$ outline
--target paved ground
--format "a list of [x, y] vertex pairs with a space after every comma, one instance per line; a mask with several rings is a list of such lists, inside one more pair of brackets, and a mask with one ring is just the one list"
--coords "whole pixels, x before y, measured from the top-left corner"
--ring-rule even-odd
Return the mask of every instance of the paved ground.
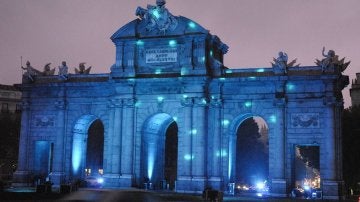
[[[61, 194], [57, 192], [49, 193], [36, 193], [34, 188], [18, 188], [14, 189], [10, 189], [0, 194], [0, 201], [70, 201], [107, 201], [111, 202], [114, 201], [119, 202], [123, 201], [128, 202], [148, 202], [179, 201], [190, 201], [188, 202], [197, 201], [204, 201], [200, 195], [194, 195], [170, 192], [150, 191], [141, 190], [137, 189], [116, 190], [110, 189], [80, 189], [79, 191], [73, 192], [69, 194]], [[242, 196], [224, 196], [223, 201], [263, 201], [276, 202], [313, 201], [323, 201], [321, 200], [316, 200], [273, 198], [261, 198]], [[347, 202], [357, 202], [358, 200], [354, 198], [353, 200], [344, 200]]]

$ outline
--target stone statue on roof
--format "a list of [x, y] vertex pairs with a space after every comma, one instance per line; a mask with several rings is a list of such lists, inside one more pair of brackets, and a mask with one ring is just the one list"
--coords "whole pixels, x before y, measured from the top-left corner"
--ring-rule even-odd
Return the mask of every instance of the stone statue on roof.
[[295, 64], [297, 60], [296, 58], [289, 63], [288, 62], [288, 55], [284, 52], [280, 51], [277, 58], [273, 58], [273, 62], [271, 63], [273, 68], [274, 68], [275, 73], [287, 73], [288, 68], [291, 67], [298, 67], [300, 64], [295, 65]]
[[329, 50], [327, 54], [325, 54], [325, 47], [323, 47], [322, 52], [322, 56], [325, 57], [321, 60], [316, 59], [315, 64], [321, 67], [323, 72], [331, 71], [329, 72], [338, 71], [343, 72], [347, 68], [351, 61], [345, 62], [345, 57], [340, 60], [338, 55], [336, 55], [334, 50]]
[[26, 62], [26, 67], [21, 66], [22, 69], [27, 71], [24, 73], [24, 77], [25, 75], [29, 80], [34, 81], [34, 77], [38, 75], [41, 75], [41, 72], [38, 70], [32, 67], [29, 61]]
[[49, 76], [54, 75], [55, 72], [55, 68], [51, 69], [50, 64], [51, 66], [51, 63], [47, 63], [44, 67], [44, 71], [42, 73], [43, 76]]
[[146, 23], [146, 30], [149, 32], [156, 31], [161, 34], [165, 34], [167, 30], [168, 31], [172, 31], [177, 27], [178, 23], [176, 19], [165, 7], [166, 1], [164, 0], [157, 0], [156, 2], [156, 6], [152, 5], [148, 5], [146, 9], [139, 7], [136, 10], [136, 14], [140, 19], [145, 21]]
[[89, 74], [92, 67], [91, 66], [87, 68], [85, 66], [86, 63], [84, 62], [79, 64], [79, 69], [75, 68], [75, 73], [78, 74]]
[[67, 80], [68, 78], [68, 68], [66, 62], [67, 61], [62, 61], [62, 65], [57, 68], [59, 69], [58, 76], [62, 79]]

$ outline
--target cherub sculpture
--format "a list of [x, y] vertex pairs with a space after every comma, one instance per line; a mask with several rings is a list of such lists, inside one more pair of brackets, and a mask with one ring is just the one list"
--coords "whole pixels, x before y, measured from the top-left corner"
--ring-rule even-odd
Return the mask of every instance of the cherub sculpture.
[[44, 72], [43, 70], [42, 75], [47, 76], [54, 75], [55, 71], [55, 68], [51, 69], [50, 64], [51, 66], [51, 63], [47, 63], [44, 67]]
[[145, 21], [146, 26], [145, 26], [147, 31], [150, 32], [154, 31], [154, 30], [161, 34], [165, 34], [168, 31], [173, 31], [177, 27], [178, 23], [177, 19], [168, 11], [165, 6], [166, 2], [165, 0], [157, 0], [156, 2], [156, 6], [152, 5], [148, 5], [146, 9], [139, 7], [137, 9], [135, 13], [140, 19], [140, 20]]
[[323, 47], [322, 52], [322, 56], [324, 56], [325, 57], [321, 60], [316, 59], [315, 64], [321, 67], [323, 72], [328, 71], [338, 71], [343, 72], [347, 68], [351, 61], [345, 62], [345, 57], [340, 60], [338, 55], [336, 55], [334, 50], [329, 50], [327, 54], [325, 54], [325, 47]]
[[87, 68], [85, 66], [86, 63], [84, 62], [79, 64], [79, 69], [75, 68], [75, 73], [78, 74], [89, 74], [92, 67], [91, 66]]

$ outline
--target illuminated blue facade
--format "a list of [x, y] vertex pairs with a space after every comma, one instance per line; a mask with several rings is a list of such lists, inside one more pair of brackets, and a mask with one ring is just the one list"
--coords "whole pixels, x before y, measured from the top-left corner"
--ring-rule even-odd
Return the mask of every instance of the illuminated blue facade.
[[[277, 67], [242, 69], [229, 69], [223, 65], [223, 56], [229, 48], [216, 36], [212, 35], [197, 23], [186, 18], [172, 16], [162, 4], [144, 9], [138, 7], [137, 14], [139, 18], [120, 28], [111, 38], [116, 48], [116, 56], [115, 63], [108, 74], [69, 74], [65, 81], [57, 76], [37, 76], [33, 82], [24, 77], [22, 86], [23, 96], [23, 107], [19, 162], [15, 177], [20, 182], [25, 182], [27, 177], [42, 165], [56, 185], [71, 179], [80, 178], [85, 176], [86, 144], [89, 127], [96, 120], [100, 120], [104, 127], [103, 176], [107, 187], [121, 187], [142, 186], [146, 180], [158, 185], [164, 179], [165, 133], [171, 123], [176, 123], [178, 130], [176, 192], [200, 192], [209, 185], [215, 189], [225, 190], [234, 179], [235, 162], [236, 131], [240, 124], [249, 117], [258, 116], [264, 119], [269, 129], [269, 177], [272, 195], [285, 196], [289, 191], [293, 182], [294, 146], [299, 145], [316, 145], [320, 147], [320, 171], [325, 198], [337, 198], [341, 193], [342, 182], [341, 155], [341, 112], [343, 105], [341, 91], [347, 83], [347, 77], [334, 69], [326, 71], [320, 66], [290, 67], [283, 69]], [[45, 148], [37, 149], [38, 145], [47, 145], [49, 158], [45, 164], [38, 163], [37, 157]]]

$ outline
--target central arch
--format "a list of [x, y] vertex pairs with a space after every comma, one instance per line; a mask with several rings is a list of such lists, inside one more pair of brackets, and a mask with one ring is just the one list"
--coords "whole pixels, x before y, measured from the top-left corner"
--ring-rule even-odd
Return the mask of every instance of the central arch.
[[142, 174], [144, 177], [144, 182], [151, 182], [155, 188], [165, 188], [165, 184], [169, 184], [171, 189], [174, 186], [176, 178], [177, 173], [178, 133], [178, 128], [176, 123], [174, 119], [169, 114], [163, 113], [158, 113], [150, 117], [145, 121], [142, 132], [143, 137], [142, 138]]

